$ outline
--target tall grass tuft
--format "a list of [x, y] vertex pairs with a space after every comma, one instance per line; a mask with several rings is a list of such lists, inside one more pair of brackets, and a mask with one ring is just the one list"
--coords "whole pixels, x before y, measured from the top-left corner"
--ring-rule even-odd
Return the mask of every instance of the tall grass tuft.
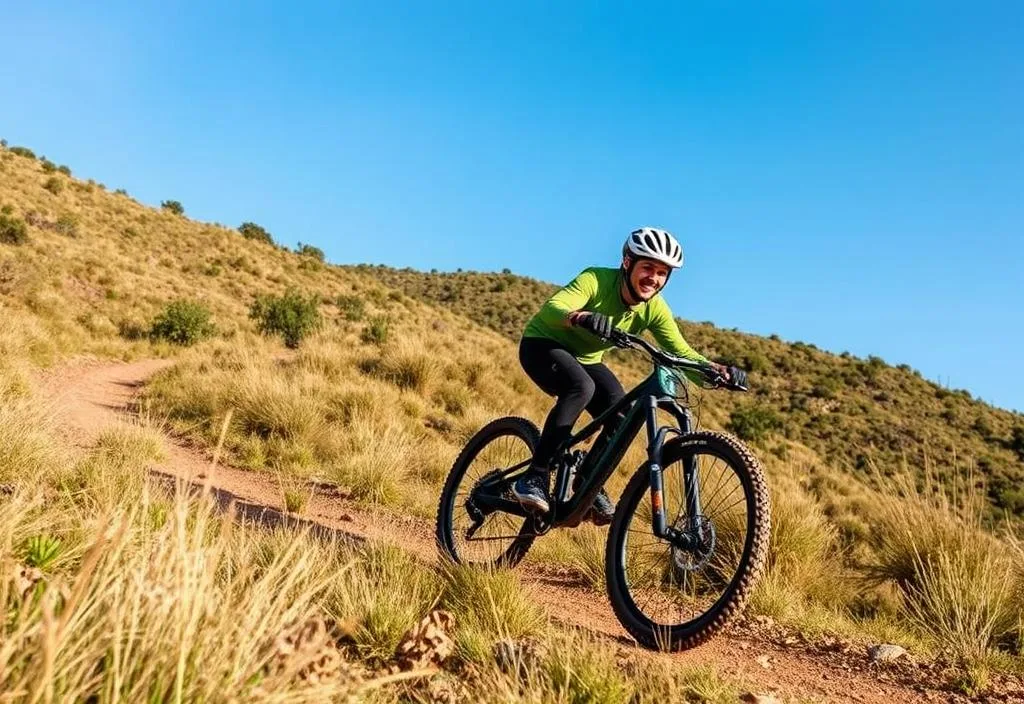
[[1020, 597], [1013, 586], [1018, 573], [1007, 544], [983, 528], [980, 491], [969, 478], [958, 483], [956, 493], [950, 493], [931, 480], [919, 491], [907, 474], [888, 481], [888, 492], [879, 499], [873, 519], [876, 527], [873, 537], [876, 559], [867, 569], [873, 580], [892, 580], [903, 594], [905, 612], [921, 631], [934, 639], [936, 645], [968, 662], [977, 661], [1019, 627]]
[[490, 660], [494, 643], [502, 639], [521, 639], [541, 635], [548, 625], [543, 610], [533, 601], [516, 574], [508, 570], [489, 570], [446, 563], [442, 569], [446, 587], [442, 603], [454, 614], [458, 625], [457, 646], [463, 657], [476, 662], [484, 662]]

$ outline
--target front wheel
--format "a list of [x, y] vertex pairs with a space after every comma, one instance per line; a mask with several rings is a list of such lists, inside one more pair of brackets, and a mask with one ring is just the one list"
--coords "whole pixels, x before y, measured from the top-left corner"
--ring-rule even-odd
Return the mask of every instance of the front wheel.
[[[655, 536], [653, 528], [649, 464], [642, 465], [624, 490], [608, 535], [606, 550], [606, 578], [612, 607], [625, 629], [647, 648], [675, 651], [691, 648], [709, 639], [741, 611], [763, 567], [767, 552], [770, 529], [770, 500], [762, 466], [748, 448], [732, 436], [714, 432], [695, 432], [670, 441], [663, 446], [663, 504], [668, 527], [700, 537], [685, 547]], [[691, 517], [686, 510], [684, 469], [692, 463], [700, 495], [701, 515]]]
[[458, 563], [482, 566], [511, 567], [520, 562], [532, 544], [536, 535], [533, 521], [501, 511], [486, 511], [474, 501], [474, 491], [484, 483], [495, 484], [507, 493], [512, 481], [503, 477], [510, 468], [525, 464], [532, 459], [540, 435], [533, 422], [517, 417], [505, 417], [490, 422], [472, 437], [453, 464], [440, 497], [436, 525], [436, 537], [441, 555]]

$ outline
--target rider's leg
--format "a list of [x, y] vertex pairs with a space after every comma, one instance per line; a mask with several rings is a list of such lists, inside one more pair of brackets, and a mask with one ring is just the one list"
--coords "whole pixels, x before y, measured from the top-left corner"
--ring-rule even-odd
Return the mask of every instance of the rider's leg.
[[528, 375], [544, 392], [557, 397], [556, 404], [547, 417], [535, 455], [529, 471], [513, 488], [513, 492], [523, 504], [540, 511], [548, 511], [548, 488], [551, 465], [557, 447], [570, 436], [573, 426], [594, 395], [596, 386], [595, 382], [573, 355], [555, 342], [539, 338], [523, 338], [520, 345], [520, 362]]
[[[620, 400], [625, 394], [623, 387], [612, 371], [602, 363], [582, 367], [595, 383], [595, 392], [586, 409], [591, 416], [596, 418]], [[602, 488], [595, 498], [591, 511], [587, 514], [587, 518], [597, 525], [605, 525], [611, 522], [614, 514], [615, 507], [606, 491]], [[610, 418], [594, 443], [593, 449], [602, 449], [622, 418], [621, 412]], [[583, 477], [577, 477], [578, 482]]]
[[[613, 372], [603, 363], [589, 365], [583, 365], [583, 369], [593, 381], [595, 385], [595, 392], [586, 407], [587, 412], [595, 418], [612, 406], [624, 397], [625, 392], [621, 384]], [[595, 442], [595, 447], [606, 441], [622, 416], [619, 414], [609, 420]]]

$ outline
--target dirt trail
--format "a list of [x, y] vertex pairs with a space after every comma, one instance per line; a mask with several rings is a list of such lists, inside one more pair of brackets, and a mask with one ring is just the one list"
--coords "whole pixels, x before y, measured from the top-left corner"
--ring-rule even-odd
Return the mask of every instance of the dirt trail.
[[[620, 628], [604, 596], [573, 585], [571, 581], [527, 565], [523, 580], [555, 620], [583, 628], [620, 644], [624, 657], [662, 657], [686, 665], [712, 665], [719, 672], [747, 683], [752, 692], [772, 693], [784, 701], [853, 702], [867, 704], [955, 701], [951, 694], [902, 683], [897, 673], [869, 666], [860, 651], [842, 657], [798, 644], [787, 644], [755, 625], [739, 626], [699, 648], [675, 655], [658, 655], [636, 648]], [[311, 499], [302, 519], [292, 519], [283, 513], [283, 495], [272, 476], [220, 465], [213, 469], [206, 453], [168, 436], [166, 460], [151, 469], [156, 473], [212, 485], [222, 503], [233, 502], [241, 515], [268, 523], [294, 522], [356, 540], [388, 541], [398, 544], [428, 561], [434, 561], [433, 526], [418, 518], [398, 515], [392, 511], [367, 509], [347, 502], [342, 492], [323, 486]], [[104, 427], [124, 421], [130, 413], [131, 401], [147, 378], [174, 363], [166, 360], [148, 360], [132, 363], [76, 361], [40, 377], [40, 389], [54, 404], [70, 437], [79, 446], [88, 447]], [[757, 662], [767, 657], [768, 668]]]

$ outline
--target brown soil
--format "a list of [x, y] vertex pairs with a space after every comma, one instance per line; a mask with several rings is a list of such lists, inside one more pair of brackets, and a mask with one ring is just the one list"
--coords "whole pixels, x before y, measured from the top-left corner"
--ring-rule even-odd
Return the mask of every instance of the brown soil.
[[[660, 655], [636, 647], [618, 623], [604, 595], [575, 585], [573, 577], [527, 563], [523, 571], [525, 584], [556, 621], [587, 630], [619, 645], [622, 659], [657, 657], [688, 665], [711, 665], [720, 673], [742, 682], [754, 693], [774, 695], [783, 701], [855, 702], [861, 704], [968, 701], [963, 697], [937, 689], [941, 676], [934, 664], [905, 662], [898, 666], [871, 665], [863, 649], [839, 642], [811, 643], [762, 619], [745, 620], [706, 645], [678, 654]], [[166, 460], [151, 469], [156, 474], [209, 485], [224, 505], [233, 503], [238, 515], [270, 524], [284, 523], [339, 534], [348, 539], [393, 542], [431, 563], [436, 557], [432, 525], [422, 519], [357, 505], [347, 500], [342, 488], [318, 486], [300, 519], [284, 513], [283, 494], [272, 475], [220, 465], [214, 467], [207, 452], [168, 435]], [[132, 399], [147, 378], [174, 363], [167, 360], [148, 360], [132, 363], [90, 361], [76, 361], [40, 377], [40, 388], [56, 407], [71, 439], [81, 447], [88, 447], [102, 428], [125, 420], [132, 412]], [[1006, 693], [986, 701], [1024, 701]]]

